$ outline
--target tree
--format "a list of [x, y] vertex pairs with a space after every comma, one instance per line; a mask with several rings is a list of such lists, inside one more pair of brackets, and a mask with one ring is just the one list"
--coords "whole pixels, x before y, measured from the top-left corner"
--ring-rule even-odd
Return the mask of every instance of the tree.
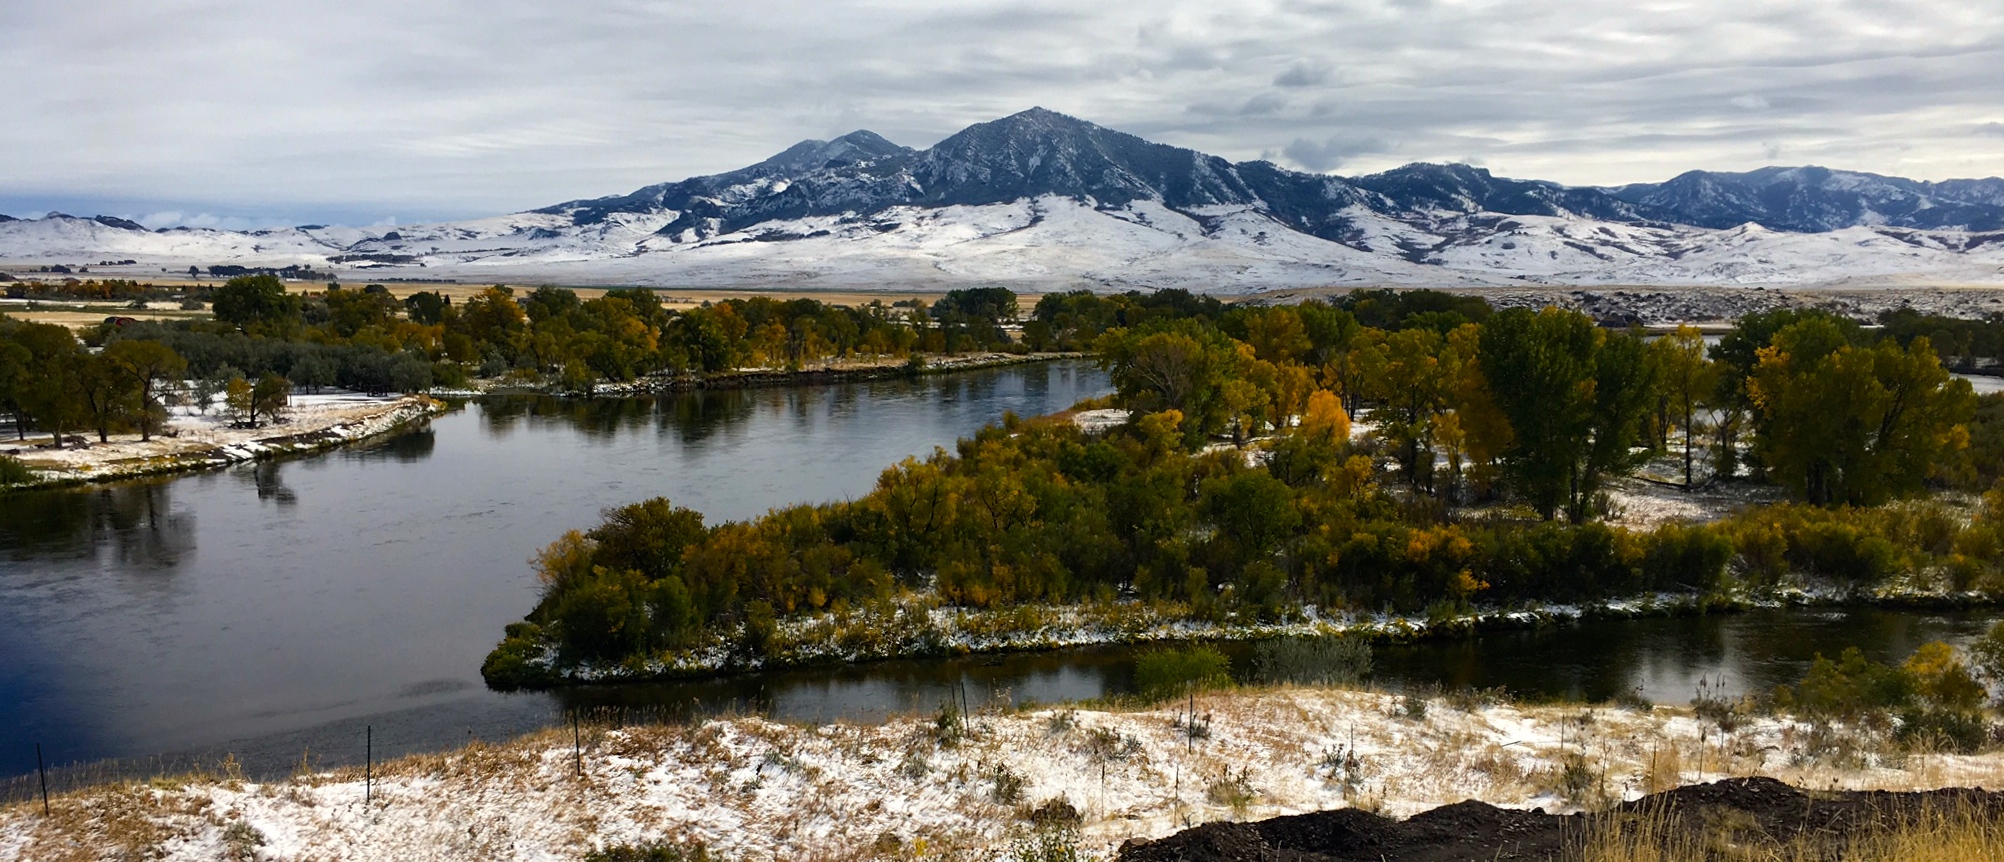
[[161, 381], [177, 380], [187, 367], [186, 361], [175, 351], [158, 341], [122, 339], [105, 348], [103, 357], [130, 380], [137, 389], [138, 409], [136, 416], [143, 440], [149, 440], [165, 416], [165, 407], [159, 401], [157, 387]]
[[1633, 467], [1632, 445], [1636, 441], [1653, 379], [1640, 340], [1628, 335], [1610, 336], [1579, 312], [1548, 308], [1538, 313], [1516, 308], [1496, 314], [1484, 325], [1479, 345], [1481, 369], [1495, 402], [1512, 427], [1512, 441], [1502, 457], [1511, 486], [1548, 520], [1563, 508], [1572, 523], [1582, 523], [1591, 517], [1606, 475]]
[[246, 329], [261, 325], [281, 329], [298, 322], [301, 314], [297, 298], [289, 295], [278, 275], [264, 274], [242, 275], [231, 278], [214, 291], [212, 306], [216, 320]]
[[87, 356], [80, 351], [76, 338], [67, 328], [53, 324], [26, 323], [14, 330], [14, 341], [29, 352], [28, 370], [17, 391], [20, 405], [40, 429], [49, 432], [56, 447], [62, 447], [64, 432], [82, 425], [89, 415], [84, 396], [85, 383], [83, 365]]
[[1697, 420], [1700, 406], [1710, 399], [1718, 388], [1719, 367], [1707, 357], [1702, 335], [1694, 326], [1682, 325], [1672, 334], [1651, 343], [1651, 352], [1662, 375], [1662, 385], [1674, 411], [1673, 422], [1683, 433], [1683, 459], [1684, 485], [1688, 488], [1693, 485], [1694, 442], [1699, 432]]
[[[1739, 441], [1742, 428], [1755, 411], [1748, 385], [1758, 363], [1760, 351], [1771, 344], [1777, 332], [1796, 323], [1815, 320], [1828, 322], [1847, 343], [1858, 343], [1863, 336], [1856, 322], [1821, 309], [1779, 309], [1744, 315], [1709, 353], [1715, 363], [1717, 376], [1712, 405], [1715, 413], [1713, 470], [1716, 475], [1731, 477], [1737, 473], [1740, 461]], [[1765, 467], [1756, 460], [1752, 466], [1756, 473]]]
[[235, 376], [227, 380], [225, 386], [225, 411], [235, 425], [250, 427], [255, 427], [256, 405], [253, 385], [242, 376]]
[[262, 414], [267, 422], [278, 422], [288, 410], [292, 385], [287, 379], [272, 372], [267, 372], [253, 385], [250, 397], [250, 415], [252, 427], [258, 425], [258, 416]]
[[138, 406], [137, 399], [140, 388], [137, 381], [123, 372], [111, 358], [103, 355], [81, 354], [78, 359], [83, 406], [97, 432], [100, 443], [106, 443], [113, 424], [121, 424], [133, 416]]
[[1808, 319], [1781, 329], [1760, 356], [1747, 388], [1756, 409], [1756, 443], [1762, 460], [1805, 501], [1815, 504], [1871, 505], [1919, 488], [1923, 481], [1950, 463], [1950, 457], [1967, 443], [1966, 424], [1974, 414], [1976, 401], [1968, 382], [1950, 376], [1926, 338], [1916, 338], [1905, 350], [1889, 339], [1871, 347], [1853, 347], [1840, 327], [1825, 319]]
[[421, 291], [410, 294], [403, 301], [407, 315], [412, 321], [426, 325], [435, 325], [443, 322], [446, 312], [450, 307], [450, 300], [436, 291]]
[[1390, 447], [1411, 487], [1433, 489], [1435, 420], [1446, 409], [1455, 374], [1440, 361], [1446, 339], [1431, 329], [1414, 328], [1385, 333], [1368, 329], [1357, 352], [1358, 382], [1364, 397], [1380, 405], [1371, 415], [1378, 425], [1376, 433]]
[[9, 412], [13, 418], [18, 440], [25, 440], [29, 416], [22, 399], [29, 396], [24, 391], [31, 379], [33, 355], [27, 348], [13, 340], [11, 330], [0, 330], [0, 408]]
[[1137, 329], [1118, 328], [1105, 332], [1096, 343], [1102, 366], [1108, 369], [1123, 404], [1147, 412], [1178, 410], [1184, 417], [1185, 440], [1194, 445], [1210, 433], [1222, 429], [1229, 416], [1223, 396], [1226, 382], [1235, 378], [1242, 359], [1230, 341], [1220, 333], [1187, 323]]

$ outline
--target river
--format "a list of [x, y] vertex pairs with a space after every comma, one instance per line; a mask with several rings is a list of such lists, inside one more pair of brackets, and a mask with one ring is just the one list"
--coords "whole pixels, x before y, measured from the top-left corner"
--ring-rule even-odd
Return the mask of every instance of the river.
[[[673, 684], [501, 695], [484, 689], [477, 668], [506, 623], [519, 618], [536, 599], [527, 558], [564, 530], [591, 525], [602, 508], [660, 495], [704, 512], [713, 521], [754, 517], [774, 506], [864, 494], [887, 464], [952, 442], [1009, 412], [1038, 415], [1108, 391], [1106, 376], [1087, 362], [1060, 362], [923, 378], [810, 388], [693, 393], [659, 399], [580, 401], [522, 397], [484, 399], [399, 436], [321, 455], [154, 481], [0, 497], [0, 777], [33, 770], [37, 742], [54, 765], [128, 759], [94, 774], [170, 769], [233, 755], [256, 775], [283, 772], [306, 756], [323, 765], [361, 760], [365, 728], [372, 728], [377, 757], [507, 737], [557, 722], [569, 708], [665, 717], [736, 709], [794, 720], [872, 719], [903, 710], [931, 711], [947, 696], [1053, 702], [1127, 691], [1132, 652], [1114, 648], [809, 670]], [[1505, 687], [1523, 695], [1601, 698], [1632, 691], [1664, 703], [1688, 702], [1699, 679], [1725, 680], [1729, 690], [1761, 690], [1797, 675], [1813, 655], [1856, 644], [1878, 659], [1896, 658], [1927, 639], [1973, 637], [1985, 621], [1979, 616], [1864, 611], [1760, 614], [1567, 626], [1378, 650], [1381, 684]]]

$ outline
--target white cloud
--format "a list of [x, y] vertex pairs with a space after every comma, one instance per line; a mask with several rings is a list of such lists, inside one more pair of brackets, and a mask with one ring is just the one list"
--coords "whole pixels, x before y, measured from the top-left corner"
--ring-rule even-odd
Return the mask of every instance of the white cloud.
[[169, 210], [151, 213], [140, 217], [135, 221], [149, 229], [157, 229], [175, 226], [182, 221], [183, 215], [180, 211]]
[[14, 0], [0, 7], [0, 115], [0, 186], [19, 202], [124, 198], [158, 203], [129, 212], [296, 213], [308, 221], [356, 223], [388, 210], [424, 218], [510, 211], [742, 166], [797, 141], [866, 126], [906, 145], [925, 146], [965, 125], [1039, 104], [1137, 134], [1239, 160], [1290, 149], [1350, 173], [1382, 169], [1404, 161], [1479, 158], [1500, 174], [1591, 184], [1663, 179], [1689, 168], [1755, 168], [1770, 144], [1817, 163], [1930, 178], [2004, 172], [1985, 132], [1970, 125], [2004, 101], [2004, 5], [1893, 0], [1793, 0], [1643, 4], [1529, 0], [1506, 4], [1331, 0], [970, 0], [949, 4], [900, 0], [751, 0], [730, 4], [605, 0], [552, 4], [520, 0], [351, 1], [338, 4], [261, 3], [254, 0]]

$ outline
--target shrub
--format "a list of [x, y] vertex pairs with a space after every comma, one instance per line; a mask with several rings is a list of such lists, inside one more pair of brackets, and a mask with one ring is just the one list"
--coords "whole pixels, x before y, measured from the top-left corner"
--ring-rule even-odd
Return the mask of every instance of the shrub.
[[614, 845], [585, 854], [583, 862], [710, 862], [714, 858], [701, 843], [685, 844], [659, 842], [640, 845]]
[[541, 628], [529, 623], [515, 623], [508, 626], [507, 637], [484, 659], [481, 671], [484, 680], [492, 688], [503, 691], [541, 686], [555, 681], [549, 669], [536, 661], [544, 652]]
[[1775, 702], [1778, 707], [1799, 712], [1811, 718], [1851, 720], [1905, 706], [1912, 698], [1912, 682], [1899, 669], [1868, 661], [1856, 647], [1845, 649], [1836, 663], [1818, 653], [1808, 671], [1795, 687], [1782, 686], [1776, 689]]
[[1137, 658], [1134, 679], [1137, 692], [1144, 699], [1152, 701], [1162, 700], [1182, 693], [1187, 690], [1222, 687], [1230, 684], [1228, 658], [1213, 646], [1199, 645], [1178, 649], [1160, 649], [1144, 652]]
[[32, 471], [17, 459], [11, 456], [0, 455], [0, 486], [23, 484], [33, 481], [35, 477]]
[[991, 796], [996, 803], [1004, 805], [1014, 805], [1022, 800], [1026, 783], [1024, 778], [1004, 764], [998, 764], [993, 767], [990, 777], [993, 785]]
[[1057, 824], [1038, 830], [1030, 836], [1018, 840], [1012, 844], [1009, 856], [1010, 862], [1085, 862], [1098, 858], [1080, 849], [1077, 830], [1068, 824]]
[[1910, 746], [1949, 750], [1961, 753], [1974, 753], [1988, 740], [1988, 725], [1979, 714], [1943, 709], [1913, 709], [1900, 712], [1900, 725], [1895, 738]]
[[1970, 650], [1972, 656], [1975, 660], [1977, 672], [1993, 683], [2004, 684], [2004, 620], [1993, 624], [1985, 636], [1971, 645]]
[[1658, 528], [1644, 538], [1640, 567], [1645, 584], [1654, 588], [1681, 588], [1714, 591], [1724, 586], [1726, 569], [1735, 551], [1733, 541], [1721, 530], [1706, 525], [1688, 526], [1670, 524]]
[[1857, 583], [1874, 582], [1893, 572], [1898, 565], [1898, 551], [1891, 542], [1859, 525], [1825, 521], [1802, 524], [1789, 538], [1789, 558], [1799, 569], [1819, 575]]
[[1372, 652], [1368, 643], [1358, 638], [1319, 637], [1277, 639], [1260, 643], [1255, 650], [1254, 664], [1256, 676], [1263, 682], [1344, 686], [1357, 684], [1371, 670]]

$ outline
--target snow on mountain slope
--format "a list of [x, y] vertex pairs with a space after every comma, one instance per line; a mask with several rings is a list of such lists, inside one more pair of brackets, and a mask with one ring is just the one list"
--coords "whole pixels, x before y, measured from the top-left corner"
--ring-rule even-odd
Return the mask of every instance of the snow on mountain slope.
[[1224, 292], [1327, 285], [2004, 283], [2004, 179], [1920, 181], [1812, 167], [1771, 168], [1739, 174], [1692, 171], [1666, 182], [1601, 189], [1505, 178], [1468, 165], [1416, 164], [1355, 179], [1297, 172], [1263, 161], [1239, 162], [1149, 141], [1042, 108], [971, 126], [921, 152], [865, 131], [800, 143], [747, 168], [491, 218], [387, 228], [304, 227], [245, 233], [181, 229], [151, 231], [118, 217], [0, 220], [0, 264], [28, 265], [133, 260], [130, 274], [217, 264], [329, 267], [354, 278], [393, 277], [601, 284], [826, 287], [1006, 283], [1027, 289], [1183, 287]]
[[289, 229], [245, 233], [202, 228], [178, 228], [155, 232], [135, 225], [119, 226], [96, 220], [53, 214], [42, 219], [0, 221], [0, 259], [47, 263], [81, 263], [87, 265], [103, 259], [134, 259], [143, 264], [177, 265], [254, 262], [260, 265], [323, 264], [329, 254], [337, 253], [342, 246], [309, 231]]

